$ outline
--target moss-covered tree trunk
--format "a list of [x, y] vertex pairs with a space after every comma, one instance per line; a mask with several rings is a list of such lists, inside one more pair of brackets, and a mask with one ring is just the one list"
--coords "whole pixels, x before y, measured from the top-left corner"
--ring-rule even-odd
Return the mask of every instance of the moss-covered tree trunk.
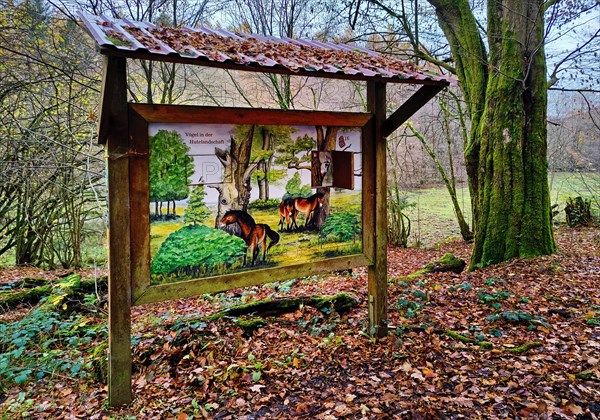
[[546, 131], [546, 67], [544, 51], [544, 2], [540, 0], [488, 0], [488, 26], [487, 31], [489, 55], [486, 51], [468, 0], [428, 0], [436, 9], [439, 22], [451, 46], [461, 89], [468, 104], [471, 123], [470, 138], [465, 150], [465, 158], [473, 206], [475, 239], [471, 267], [504, 261], [514, 257], [528, 257], [552, 253], [555, 247], [552, 229], [547, 172]]

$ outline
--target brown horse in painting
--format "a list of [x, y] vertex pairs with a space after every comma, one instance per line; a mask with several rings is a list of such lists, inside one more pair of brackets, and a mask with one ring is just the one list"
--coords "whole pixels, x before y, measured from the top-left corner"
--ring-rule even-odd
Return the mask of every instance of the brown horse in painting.
[[[294, 198], [294, 206], [297, 211], [304, 214], [305, 218], [305, 227], [307, 227], [314, 217], [314, 212], [317, 207], [322, 207], [324, 200], [324, 194], [319, 192], [319, 193], [314, 194], [307, 198], [301, 197]], [[293, 220], [295, 225], [295, 214]]]
[[295, 226], [297, 230], [296, 218], [297, 212], [294, 203], [294, 198], [289, 198], [282, 200], [279, 206], [280, 221], [279, 222], [279, 231], [283, 230], [284, 221], [285, 219], [286, 227], [287, 231], [289, 231]]
[[[274, 231], [266, 224], [256, 223], [252, 217], [247, 212], [239, 210], [230, 210], [225, 213], [220, 222], [222, 228], [233, 223], [238, 223], [241, 230], [241, 238], [245, 241], [247, 248], [244, 257], [244, 265], [246, 265], [247, 253], [248, 249], [250, 249], [252, 256], [251, 266], [255, 264], [259, 253], [259, 247], [262, 247], [263, 259], [263, 263], [266, 259], [266, 254], [269, 249], [279, 241], [280, 237], [278, 233]], [[267, 247], [267, 238], [271, 240]]]

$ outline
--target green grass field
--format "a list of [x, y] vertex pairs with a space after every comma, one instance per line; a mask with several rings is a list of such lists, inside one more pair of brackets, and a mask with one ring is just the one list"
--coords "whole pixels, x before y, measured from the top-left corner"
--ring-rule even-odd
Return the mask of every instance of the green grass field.
[[[415, 204], [409, 211], [412, 227], [409, 245], [431, 247], [441, 242], [461, 237], [447, 190], [443, 187], [438, 187], [405, 192], [410, 203]], [[600, 217], [600, 173], [551, 173], [549, 177], [551, 202], [558, 205], [559, 214], [554, 218], [557, 223], [565, 223], [564, 209], [566, 198], [580, 196], [592, 200], [592, 211], [596, 217]], [[307, 233], [285, 233], [281, 235], [280, 245], [272, 250], [271, 257], [274, 262], [280, 263], [291, 255], [299, 261], [307, 261], [314, 256], [306, 251], [309, 247], [314, 253], [335, 252], [336, 244], [317, 244], [314, 240], [316, 235]], [[105, 235], [91, 235], [84, 245], [84, 262], [90, 266], [96, 264], [101, 265], [106, 263], [106, 246], [101, 246]], [[179, 220], [153, 223], [152, 228], [151, 255], [155, 255], [160, 245], [168, 235], [182, 226], [182, 219]], [[338, 194], [332, 204], [332, 210], [354, 212], [360, 210], [360, 201], [356, 193]], [[269, 211], [261, 210], [252, 213], [257, 222], [269, 224], [272, 228], [277, 229], [278, 219], [278, 210], [274, 209]], [[467, 219], [471, 223], [469, 190], [464, 186], [458, 189], [458, 198]], [[14, 253], [8, 252], [0, 257], [0, 266], [11, 266], [14, 262]], [[211, 219], [205, 223], [212, 227], [215, 220]], [[179, 207], [178, 214], [183, 215], [183, 208]], [[300, 215], [299, 223], [303, 222]]]
[[[446, 187], [438, 187], [406, 192], [409, 202], [416, 205], [408, 211], [412, 224], [412, 229], [409, 241], [410, 246], [420, 245], [427, 247], [431, 247], [441, 242], [460, 237], [460, 232]], [[564, 223], [565, 219], [564, 209], [566, 200], [570, 197], [581, 196], [592, 201], [592, 211], [596, 217], [600, 217], [600, 173], [550, 173], [549, 179], [551, 204], [556, 204], [558, 213], [554, 220], [558, 223]], [[457, 189], [457, 197], [467, 221], [471, 224], [470, 198], [469, 189], [465, 186]]]

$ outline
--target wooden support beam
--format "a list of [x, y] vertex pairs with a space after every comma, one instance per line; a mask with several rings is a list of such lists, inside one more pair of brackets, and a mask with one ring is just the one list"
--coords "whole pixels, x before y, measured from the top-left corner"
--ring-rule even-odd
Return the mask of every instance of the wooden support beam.
[[386, 137], [393, 133], [396, 129], [434, 97], [434, 96], [448, 85], [424, 85], [416, 92], [393, 113], [386, 119], [383, 125], [383, 136]]
[[149, 209], [150, 199], [149, 194], [150, 190], [149, 181], [149, 155], [148, 124], [146, 120], [134, 111], [130, 103], [129, 108], [129, 148], [130, 152], [129, 167], [130, 219], [131, 263], [131, 271], [132, 303], [150, 286], [150, 268], [151, 264], [150, 249], [150, 213]]
[[374, 221], [374, 263], [368, 267], [368, 277], [369, 319], [371, 334], [379, 338], [387, 334], [387, 247], [388, 243], [387, 228], [387, 208], [386, 204], [387, 196], [386, 139], [383, 133], [383, 127], [386, 116], [386, 83], [372, 82], [367, 82], [367, 100], [368, 110], [374, 114], [373, 120], [372, 138], [367, 140], [372, 143], [374, 162], [374, 198], [375, 202]]
[[108, 183], [109, 221], [109, 291], [108, 301], [109, 317], [108, 321], [109, 345], [108, 403], [112, 406], [130, 403], [132, 399], [131, 386], [131, 307], [132, 301], [131, 288], [130, 241], [129, 168], [129, 143], [126, 68], [126, 58], [106, 57], [104, 65], [103, 110], [100, 125], [106, 127], [106, 139]]
[[365, 256], [358, 254], [357, 255], [343, 256], [330, 259], [280, 267], [274, 267], [257, 270], [250, 270], [239, 273], [234, 273], [184, 281], [154, 285], [147, 287], [142, 294], [134, 301], [134, 305], [139, 305], [211, 293], [215, 293], [238, 288], [261, 284], [324, 273], [349, 269], [370, 264], [370, 260]]

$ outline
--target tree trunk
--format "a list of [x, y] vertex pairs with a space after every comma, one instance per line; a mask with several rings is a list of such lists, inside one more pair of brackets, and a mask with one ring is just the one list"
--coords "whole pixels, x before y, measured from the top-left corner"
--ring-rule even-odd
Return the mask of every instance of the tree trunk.
[[[273, 156], [271, 154], [268, 158], [264, 158], [259, 162], [258, 169], [262, 172], [262, 176], [257, 179], [259, 190], [259, 199], [267, 201], [269, 198], [269, 186], [268, 175], [271, 168]], [[266, 127], [262, 127], [261, 132], [263, 141], [262, 148], [265, 151], [270, 151], [273, 147], [272, 134], [268, 131]]]
[[484, 111], [479, 130], [480, 151], [478, 165], [479, 173], [474, 247], [471, 265], [494, 263], [517, 257], [529, 257], [552, 253], [555, 248], [551, 220], [551, 209], [547, 173], [546, 116], [546, 70], [544, 50], [543, 0], [530, 1], [510, 0], [503, 3], [490, 2], [488, 7], [490, 56], [490, 63], [493, 67], [489, 80]]
[[215, 147], [215, 154], [224, 167], [224, 182], [218, 185], [213, 187], [218, 189], [219, 193], [219, 197], [218, 212], [215, 224], [218, 226], [225, 212], [233, 209], [246, 211], [249, 203], [251, 187], [250, 182], [252, 173], [258, 166], [258, 162], [250, 164], [250, 158], [255, 127], [253, 124], [244, 137], [239, 142], [232, 138], [229, 152]]
[[[337, 134], [339, 130], [339, 127], [328, 126], [324, 132], [322, 126], [316, 126], [317, 139], [316, 140], [316, 146], [318, 151], [331, 151], [335, 150]], [[324, 194], [324, 199], [322, 207], [317, 207], [311, 223], [317, 230], [321, 230], [330, 212], [330, 187], [319, 187], [316, 192]]]
[[524, 1], [518, 0], [488, 1], [488, 40], [490, 51], [488, 58], [468, 0], [428, 0], [436, 9], [439, 22], [451, 46], [462, 91], [469, 108], [471, 123], [470, 139], [464, 151], [473, 209], [475, 242], [471, 262], [471, 268], [507, 260], [516, 257], [529, 257], [552, 253], [555, 248], [552, 227], [547, 172], [546, 137], [546, 91], [544, 43], [543, 0]]

